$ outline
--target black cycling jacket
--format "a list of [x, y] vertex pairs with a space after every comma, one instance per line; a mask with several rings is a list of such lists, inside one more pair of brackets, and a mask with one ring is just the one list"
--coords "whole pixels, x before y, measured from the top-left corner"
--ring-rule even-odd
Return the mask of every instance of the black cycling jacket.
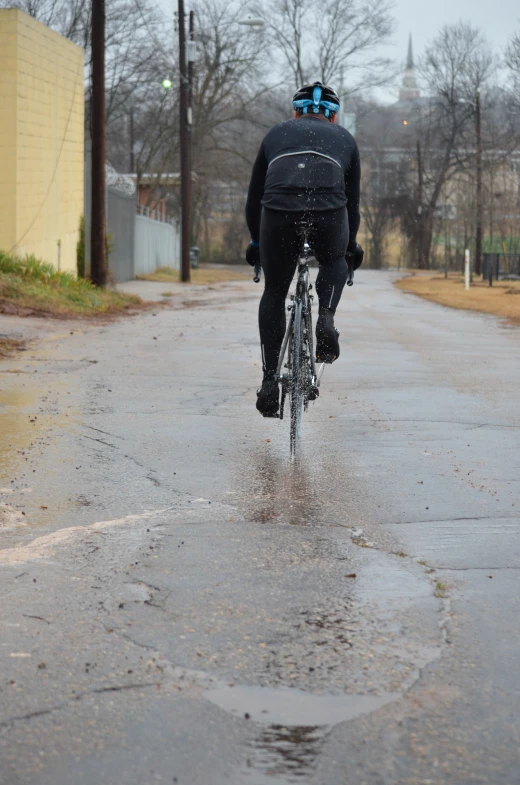
[[262, 207], [287, 212], [306, 212], [336, 210], [346, 205], [348, 216], [350, 237], [349, 246], [354, 246], [360, 221], [359, 209], [360, 191], [360, 164], [359, 153], [355, 139], [345, 128], [309, 115], [275, 125], [266, 135], [261, 145], [253, 168], [246, 205], [246, 220], [253, 241], [258, 243]]

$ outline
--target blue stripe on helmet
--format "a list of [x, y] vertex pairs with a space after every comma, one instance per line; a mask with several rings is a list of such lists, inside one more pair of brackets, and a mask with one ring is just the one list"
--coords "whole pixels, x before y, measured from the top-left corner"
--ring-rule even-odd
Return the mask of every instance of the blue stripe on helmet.
[[[322, 107], [330, 112], [335, 113], [340, 109], [339, 105], [335, 103], [327, 101], [319, 101], [316, 105], [316, 102], [312, 100], [308, 99], [301, 99], [293, 101], [293, 108], [296, 110], [300, 109], [304, 110], [304, 113], [307, 113], [308, 108], [312, 106], [314, 113], [320, 106]], [[314, 88], [319, 90], [321, 88]]]
[[322, 90], [320, 86], [315, 86], [313, 92], [313, 102], [315, 106], [319, 105], [322, 94]]
[[324, 101], [320, 101], [320, 106], [321, 106], [335, 113], [339, 110], [340, 106], [337, 104], [332, 102]]

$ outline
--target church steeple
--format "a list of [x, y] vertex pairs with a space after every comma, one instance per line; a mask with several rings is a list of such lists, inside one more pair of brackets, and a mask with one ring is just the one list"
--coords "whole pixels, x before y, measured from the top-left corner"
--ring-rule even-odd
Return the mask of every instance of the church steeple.
[[412, 36], [410, 32], [409, 39], [408, 51], [406, 67], [408, 69], [414, 69], [413, 53], [412, 44]]
[[419, 98], [420, 94], [415, 73], [415, 69], [413, 57], [412, 38], [410, 33], [409, 40], [406, 67], [404, 73], [399, 98], [400, 101], [407, 101]]

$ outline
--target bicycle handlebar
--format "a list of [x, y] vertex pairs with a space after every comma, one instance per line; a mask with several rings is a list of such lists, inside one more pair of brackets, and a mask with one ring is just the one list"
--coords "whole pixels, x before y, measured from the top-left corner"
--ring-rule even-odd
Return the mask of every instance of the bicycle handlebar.
[[[347, 273], [347, 280], [346, 282], [348, 286], [352, 286], [354, 282], [354, 270], [347, 260], [348, 275]], [[262, 270], [261, 265], [256, 265], [254, 268], [254, 272], [253, 279], [256, 284], [260, 281], [261, 272]]]

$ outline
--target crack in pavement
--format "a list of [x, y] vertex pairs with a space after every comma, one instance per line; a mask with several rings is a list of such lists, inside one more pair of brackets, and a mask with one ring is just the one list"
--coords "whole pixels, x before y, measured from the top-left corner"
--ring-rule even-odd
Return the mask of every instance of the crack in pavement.
[[47, 715], [64, 708], [74, 701], [78, 701], [91, 695], [112, 692], [118, 692], [161, 685], [162, 681], [134, 683], [119, 685], [113, 685], [97, 688], [72, 696], [60, 704], [44, 709], [33, 711], [26, 714], [16, 716], [0, 721], [0, 728], [8, 726], [15, 722], [26, 721], [36, 717]]
[[110, 436], [114, 438], [120, 439], [124, 441], [126, 437], [123, 437], [117, 434], [113, 434], [111, 433], [87, 424], [85, 423], [81, 423], [81, 426], [88, 429]]
[[497, 516], [490, 515], [488, 516], [480, 516], [458, 517], [443, 519], [436, 519], [434, 518], [430, 519], [407, 521], [401, 521], [391, 522], [390, 525], [412, 525], [419, 524], [442, 523], [447, 523], [461, 521], [469, 521], [492, 520], [496, 521], [509, 520], [520, 520], [520, 516], [517, 515], [513, 516]]
[[496, 572], [504, 570], [520, 570], [520, 566], [495, 566], [473, 567], [452, 567], [432, 565], [434, 570], [450, 571], [492, 571]]
[[51, 622], [44, 618], [40, 616], [35, 615], [25, 614], [23, 612], [22, 616], [24, 617], [42, 621], [45, 622], [50, 625], [52, 623]]
[[136, 646], [144, 649], [150, 651], [156, 652], [155, 647], [147, 644], [141, 643], [137, 641], [132, 638], [126, 633], [121, 631], [114, 628], [107, 629], [105, 625], [102, 626], [105, 626], [105, 631], [118, 636], [122, 638], [126, 641]]
[[516, 429], [520, 429], [520, 425], [503, 424], [493, 423], [478, 423], [454, 420], [430, 420], [411, 418], [356, 418], [356, 422], [362, 422], [375, 423], [380, 422], [385, 423], [398, 422], [407, 423], [430, 424], [464, 425], [468, 426], [472, 429], [484, 428], [486, 427], [493, 428]]
[[[86, 435], [87, 434], [82, 434], [76, 431], [77, 432], [74, 432], [78, 437], [91, 440], [97, 442], [114, 449], [120, 449], [115, 445], [107, 442], [99, 438], [94, 437]], [[74, 433], [71, 431], [69, 431], [69, 433]]]
[[[70, 434], [78, 436], [80, 438], [87, 439], [101, 444], [117, 451], [121, 451], [121, 447], [99, 438], [80, 433], [79, 431], [66, 428], [61, 428]], [[148, 467], [129, 454], [121, 453], [122, 457], [129, 460], [135, 464], [135, 465], [149, 473], [158, 473], [155, 469]], [[108, 433], [99, 429], [94, 428], [92, 429], [103, 433]], [[112, 434], [107, 434], [119, 438], [124, 440], [123, 437], [116, 436]], [[147, 479], [153, 480], [152, 478], [148, 477]], [[89, 428], [92, 426], [83, 426]]]

